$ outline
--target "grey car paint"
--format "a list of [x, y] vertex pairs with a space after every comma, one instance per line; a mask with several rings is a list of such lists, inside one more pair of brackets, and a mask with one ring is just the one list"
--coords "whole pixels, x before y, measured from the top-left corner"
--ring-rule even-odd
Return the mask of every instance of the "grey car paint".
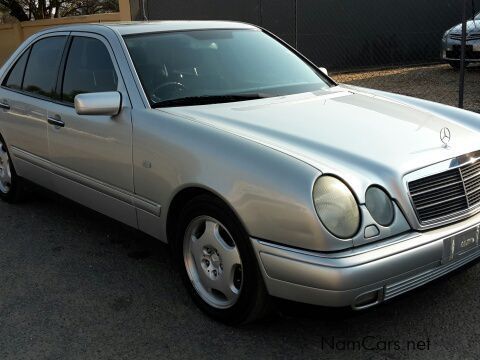
[[[478, 150], [479, 115], [442, 105], [392, 94], [342, 85], [323, 91], [233, 103], [158, 109], [151, 109], [122, 38], [124, 34], [211, 28], [235, 28], [256, 29], [251, 25], [227, 22], [181, 22], [129, 24], [76, 25], [46, 30], [29, 38], [2, 68], [0, 81], [25, 48], [41, 38], [62, 32], [99, 38], [108, 46], [118, 74], [123, 107], [117, 116], [77, 115], [73, 107], [0, 88], [0, 101], [12, 104], [11, 110], [0, 110], [0, 130], [8, 145], [18, 174], [143, 231], [163, 241], [167, 241], [167, 221], [170, 207], [177, 195], [186, 189], [201, 188], [219, 196], [233, 209], [251, 237], [267, 287], [271, 294], [318, 304], [338, 305], [353, 304], [362, 293], [386, 286], [387, 279], [378, 279], [378, 274], [387, 268], [402, 278], [417, 265], [428, 266], [438, 257], [439, 243], [416, 254], [417, 263], [409, 261], [406, 250], [437, 241], [452, 233], [449, 227], [423, 232], [431, 227], [419, 225], [407, 193], [404, 177], [428, 166]], [[321, 174], [333, 174], [348, 183], [360, 204], [362, 219], [360, 231], [351, 239], [338, 239], [326, 230], [316, 214], [312, 198], [313, 185]], [[366, 188], [374, 184], [384, 187], [395, 201], [395, 220], [389, 228], [377, 225], [364, 205]], [[329, 257], [332, 251], [340, 251], [337, 256], [351, 259], [350, 263], [333, 262], [332, 268], [350, 267], [349, 274], [367, 261], [375, 271], [364, 272], [359, 267], [355, 276], [365, 275], [361, 282], [343, 282], [341, 273], [316, 267], [317, 258]], [[452, 141], [446, 149], [440, 141], [439, 132], [445, 126], [452, 131]], [[321, 288], [329, 276], [336, 276], [336, 296], [327, 296], [333, 289]], [[365, 229], [374, 224], [380, 229], [376, 237], [365, 237]], [[47, 123], [50, 116], [65, 122], [64, 128]], [[398, 262], [388, 263], [385, 258], [403, 252]], [[293, 282], [318, 276], [316, 283]], [[455, 232], [472, 225], [469, 221], [455, 227]], [[296, 266], [288, 266], [287, 258], [294, 259]], [[296, 272], [289, 275], [287, 268]]]
[[80, 94], [75, 97], [74, 102], [75, 111], [79, 115], [100, 115], [115, 116], [119, 114], [122, 109], [121, 107], [122, 103], [122, 98], [121, 93], [117, 91], [109, 92]]

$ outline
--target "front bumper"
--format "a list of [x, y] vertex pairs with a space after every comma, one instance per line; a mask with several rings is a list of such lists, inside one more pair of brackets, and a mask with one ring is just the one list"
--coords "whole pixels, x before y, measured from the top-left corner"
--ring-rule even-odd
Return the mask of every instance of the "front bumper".
[[[290, 248], [256, 239], [251, 239], [268, 292], [273, 296], [296, 301], [318, 305], [336, 307], [350, 306], [359, 309], [374, 305], [425, 284], [450, 272], [480, 257], [479, 237], [480, 225], [480, 213], [461, 222], [426, 232], [413, 232], [383, 241], [345, 251], [334, 253], [318, 253]], [[458, 243], [465, 234], [474, 234], [475, 239], [464, 252], [452, 249], [452, 242]]]
[[[461, 57], [460, 47], [462, 42], [451, 40], [447, 41], [449, 42], [444, 42], [442, 46], [442, 59], [445, 61], [459, 61]], [[467, 41], [466, 46], [465, 60], [469, 62], [480, 62], [480, 41]]]

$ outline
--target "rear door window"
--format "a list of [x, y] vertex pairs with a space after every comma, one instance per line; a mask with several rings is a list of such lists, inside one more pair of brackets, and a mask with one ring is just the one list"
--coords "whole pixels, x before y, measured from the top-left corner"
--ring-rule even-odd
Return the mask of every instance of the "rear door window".
[[21, 90], [22, 86], [23, 77], [30, 50], [29, 49], [23, 53], [23, 54], [18, 60], [11, 70], [7, 77], [4, 81], [3, 86], [13, 89], [17, 90]]
[[66, 65], [63, 83], [62, 96], [62, 100], [69, 103], [73, 103], [75, 96], [79, 94], [112, 91], [116, 91], [118, 87], [118, 77], [109, 52], [103, 42], [97, 39], [88, 37], [74, 37], [70, 49]]
[[55, 36], [43, 39], [37, 42], [33, 45], [26, 69], [23, 84], [23, 90], [35, 94], [50, 98], [57, 98], [55, 90], [59, 68], [66, 41], [66, 36]]

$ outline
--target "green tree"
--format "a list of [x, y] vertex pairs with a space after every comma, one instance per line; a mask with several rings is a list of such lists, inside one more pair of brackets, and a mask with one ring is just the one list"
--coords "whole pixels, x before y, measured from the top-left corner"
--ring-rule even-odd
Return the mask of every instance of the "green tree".
[[36, 20], [41, 19], [55, 18], [68, 16], [85, 15], [110, 12], [115, 12], [119, 11], [118, 0], [0, 0], [0, 10], [7, 13], [14, 18], [20, 21]]

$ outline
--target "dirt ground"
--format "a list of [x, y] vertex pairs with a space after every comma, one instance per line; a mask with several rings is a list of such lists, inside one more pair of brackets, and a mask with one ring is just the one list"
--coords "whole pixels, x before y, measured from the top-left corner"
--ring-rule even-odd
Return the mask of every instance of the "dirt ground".
[[[454, 106], [458, 106], [459, 80], [459, 72], [453, 69], [448, 65], [434, 65], [432, 66], [425, 66], [360, 72], [344, 74], [332, 74], [332, 76], [337, 82], [377, 89], [426, 99]], [[480, 112], [480, 65], [468, 67], [465, 76], [465, 109], [473, 111]]]

